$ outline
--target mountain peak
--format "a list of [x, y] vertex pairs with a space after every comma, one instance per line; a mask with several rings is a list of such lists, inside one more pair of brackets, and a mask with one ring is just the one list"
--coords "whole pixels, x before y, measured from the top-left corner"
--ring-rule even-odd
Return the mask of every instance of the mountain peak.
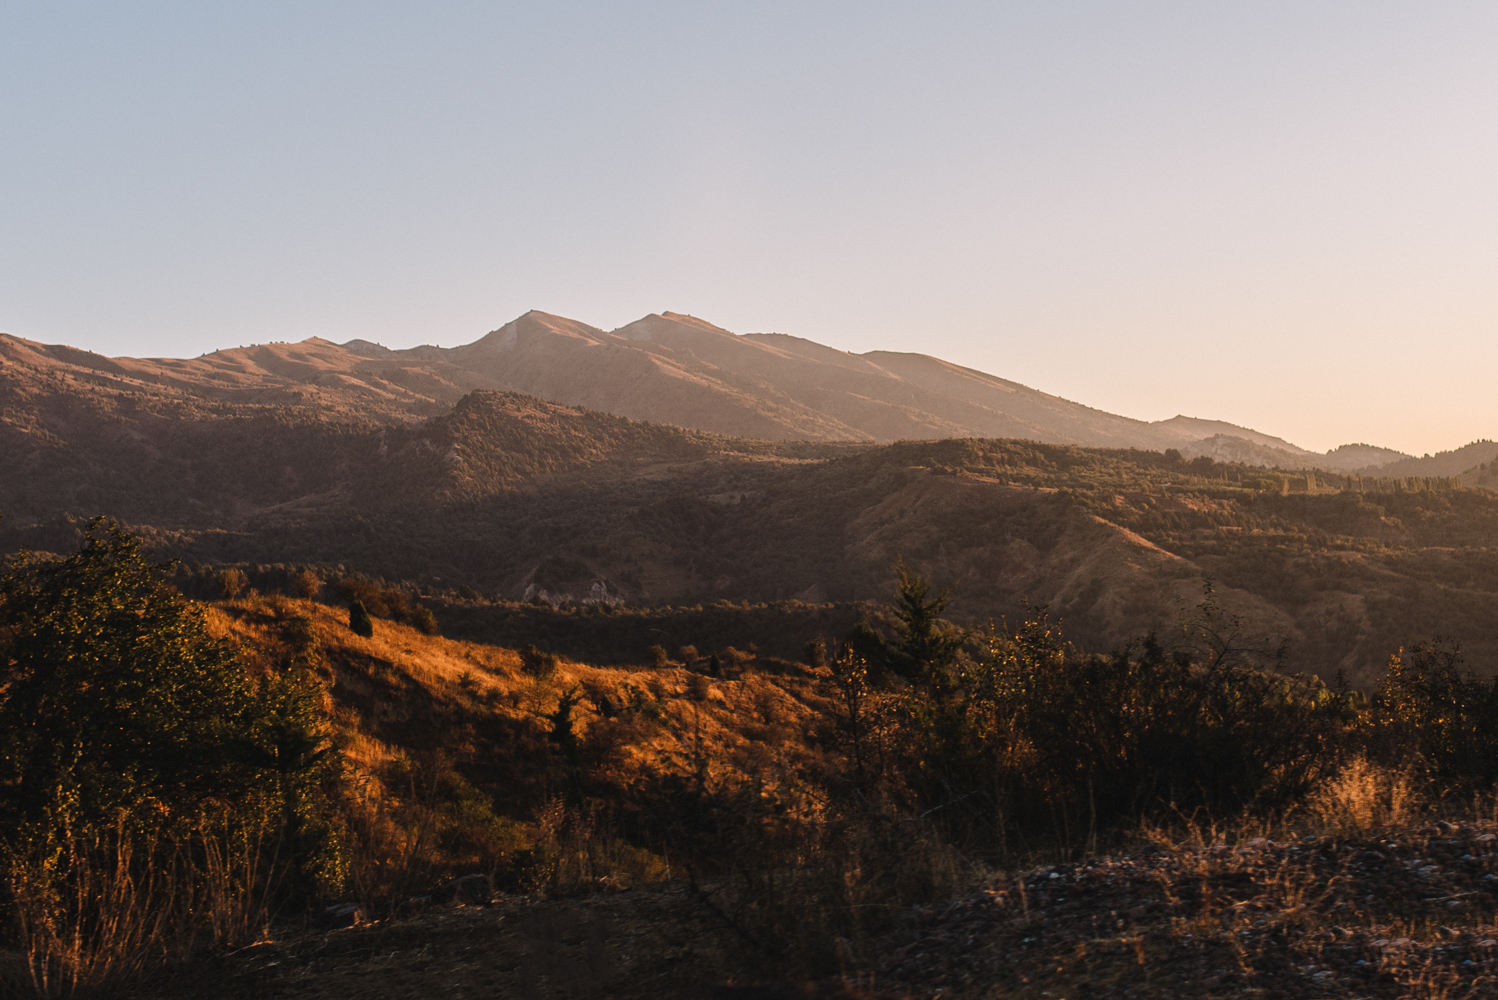
[[594, 342], [605, 335], [602, 330], [568, 318], [532, 309], [471, 344], [453, 350], [462, 351], [492, 352], [512, 348], [523, 339], [538, 337], [569, 337]]
[[614, 335], [633, 341], [658, 342], [665, 340], [677, 341], [691, 338], [705, 334], [718, 337], [737, 338], [730, 332], [693, 316], [668, 311], [661, 313], [653, 313], [613, 331]]

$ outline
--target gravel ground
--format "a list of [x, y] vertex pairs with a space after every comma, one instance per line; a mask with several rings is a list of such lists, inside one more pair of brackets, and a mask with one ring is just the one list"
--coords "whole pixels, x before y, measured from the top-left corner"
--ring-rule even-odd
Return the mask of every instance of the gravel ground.
[[1440, 824], [1376, 840], [1309, 838], [1286, 843], [1259, 838], [1237, 846], [1155, 848], [1000, 880], [975, 896], [914, 914], [911, 928], [880, 943], [888, 957], [877, 963], [874, 982], [884, 990], [923, 997], [1161, 997], [1428, 998], [1498, 997], [1498, 878], [1494, 870], [1496, 837], [1491, 824]]

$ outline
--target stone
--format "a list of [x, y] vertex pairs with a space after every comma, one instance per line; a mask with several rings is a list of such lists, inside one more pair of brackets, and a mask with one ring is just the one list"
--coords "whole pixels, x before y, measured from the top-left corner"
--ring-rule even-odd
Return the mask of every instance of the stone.
[[430, 895], [431, 903], [440, 905], [455, 901], [468, 904], [482, 904], [490, 902], [492, 895], [492, 887], [488, 876], [480, 874], [471, 874], [451, 880], [434, 890]]
[[357, 904], [347, 903], [328, 906], [318, 915], [316, 923], [321, 927], [328, 928], [339, 928], [356, 926], [364, 921], [364, 915], [361, 908]]

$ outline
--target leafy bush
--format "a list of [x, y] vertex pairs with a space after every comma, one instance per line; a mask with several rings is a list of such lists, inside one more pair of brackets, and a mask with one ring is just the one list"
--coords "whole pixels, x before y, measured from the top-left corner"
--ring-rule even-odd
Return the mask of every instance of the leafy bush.
[[248, 583], [246, 575], [240, 570], [236, 568], [230, 568], [221, 571], [216, 575], [215, 580], [220, 593], [225, 598], [232, 599], [244, 590]]
[[1498, 784], [1498, 677], [1482, 679], [1467, 670], [1459, 647], [1448, 640], [1397, 651], [1389, 660], [1386, 675], [1372, 697], [1367, 716], [1366, 735], [1371, 753], [1389, 766], [1414, 768], [1426, 790], [1446, 796], [1491, 792]]
[[[950, 645], [955, 634], [936, 617], [946, 596], [931, 597], [927, 582], [902, 573], [897, 611], [903, 626], [895, 641], [886, 643], [866, 627], [834, 661], [834, 682], [840, 692], [839, 721], [860, 774], [906, 790], [953, 835], [983, 850], [1009, 850], [1045, 843], [1075, 850], [1136, 827], [1140, 821], [1201, 813], [1223, 819], [1251, 810], [1270, 815], [1294, 802], [1340, 761], [1345, 732], [1355, 716], [1350, 704], [1312, 676], [1280, 674], [1273, 645], [1247, 639], [1244, 623], [1220, 611], [1210, 588], [1195, 617], [1184, 624], [1168, 648], [1152, 635], [1111, 656], [1083, 654], [1067, 646], [1041, 607], [1013, 634], [990, 628], [975, 647], [958, 654]], [[915, 683], [875, 690], [863, 650], [871, 644]]]
[[323, 580], [317, 573], [310, 569], [303, 569], [294, 574], [290, 582], [290, 590], [293, 595], [305, 599], [311, 599], [316, 597], [323, 587]]
[[529, 644], [519, 651], [522, 671], [526, 675], [540, 679], [544, 679], [554, 674], [558, 664], [558, 658], [553, 654], [541, 651], [535, 644]]
[[[140, 542], [110, 521], [91, 521], [79, 552], [66, 559], [21, 555], [0, 576], [0, 859], [6, 875], [7, 904], [31, 930], [33, 986], [44, 992], [64, 991], [132, 970], [108, 959], [123, 938], [159, 937], [168, 926], [189, 934], [206, 911], [192, 902], [217, 877], [218, 890], [269, 903], [272, 894], [313, 894], [342, 878], [340, 844], [323, 806], [322, 787], [331, 773], [333, 748], [318, 711], [319, 685], [311, 671], [298, 666], [251, 684], [230, 645], [209, 636], [201, 613], [178, 597], [140, 553]], [[245, 864], [226, 888], [223, 866], [203, 868], [200, 859], [243, 854], [243, 836], [254, 827], [254, 856], [264, 850], [264, 864]], [[139, 920], [166, 921], [157, 929], [125, 926]], [[142, 898], [130, 886], [154, 886]]]
[[430, 609], [418, 603], [413, 603], [406, 592], [397, 588], [385, 587], [371, 581], [357, 577], [345, 577], [337, 583], [335, 590], [339, 597], [352, 605], [359, 602], [369, 616], [386, 619], [409, 625], [428, 635], [436, 635], [439, 631], [436, 619]]
[[1282, 675], [1245, 664], [1173, 655], [1151, 640], [1112, 656], [1080, 655], [1065, 649], [1043, 615], [1036, 615], [1014, 636], [990, 635], [989, 647], [964, 677], [965, 703], [916, 707], [911, 717], [933, 766], [913, 779], [932, 797], [953, 798], [937, 781], [944, 778], [980, 800], [968, 811], [981, 813], [987, 805], [1023, 839], [1042, 838], [1077, 847], [1111, 831], [1128, 829], [1142, 819], [1203, 812], [1212, 817], [1235, 817], [1247, 809], [1270, 814], [1297, 800], [1336, 760], [1345, 711], [1315, 677]]

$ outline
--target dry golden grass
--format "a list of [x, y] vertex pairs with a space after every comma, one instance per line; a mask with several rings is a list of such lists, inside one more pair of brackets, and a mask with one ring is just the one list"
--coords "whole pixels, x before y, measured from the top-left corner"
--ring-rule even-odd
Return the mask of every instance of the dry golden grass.
[[1412, 774], [1380, 767], [1360, 756], [1346, 763], [1339, 772], [1327, 780], [1310, 797], [1307, 810], [1320, 830], [1334, 835], [1351, 836], [1406, 825], [1421, 811], [1423, 804], [1417, 792]]
[[[206, 606], [210, 630], [239, 644], [251, 672], [274, 669], [287, 655], [283, 637], [291, 621], [310, 620], [327, 689], [325, 706], [342, 746], [347, 778], [345, 794], [359, 815], [371, 854], [385, 854], [406, 874], [387, 876], [384, 883], [409, 888], [435, 872], [414, 872], [435, 804], [435, 786], [449, 767], [475, 774], [510, 831], [498, 851], [541, 849], [555, 856], [559, 879], [569, 863], [580, 872], [591, 867], [573, 857], [603, 849], [616, 864], [623, 858], [635, 881], [668, 875], [670, 866], [589, 830], [592, 820], [573, 806], [562, 807], [568, 765], [550, 736], [557, 707], [570, 695], [576, 699], [571, 718], [590, 788], [610, 801], [622, 802], [633, 785], [674, 773], [722, 787], [752, 781], [772, 794], [782, 787], [784, 776], [817, 755], [809, 736], [827, 709], [817, 678], [780, 667], [782, 673], [756, 672], [749, 654], [726, 658], [730, 678], [712, 678], [678, 665], [645, 669], [631, 665], [591, 665], [560, 658], [543, 676], [528, 675], [514, 650], [429, 635], [393, 622], [378, 619], [370, 639], [350, 632], [345, 610], [308, 600], [253, 595]], [[816, 810], [817, 803], [801, 798], [797, 808]], [[617, 879], [599, 868], [598, 880]]]

